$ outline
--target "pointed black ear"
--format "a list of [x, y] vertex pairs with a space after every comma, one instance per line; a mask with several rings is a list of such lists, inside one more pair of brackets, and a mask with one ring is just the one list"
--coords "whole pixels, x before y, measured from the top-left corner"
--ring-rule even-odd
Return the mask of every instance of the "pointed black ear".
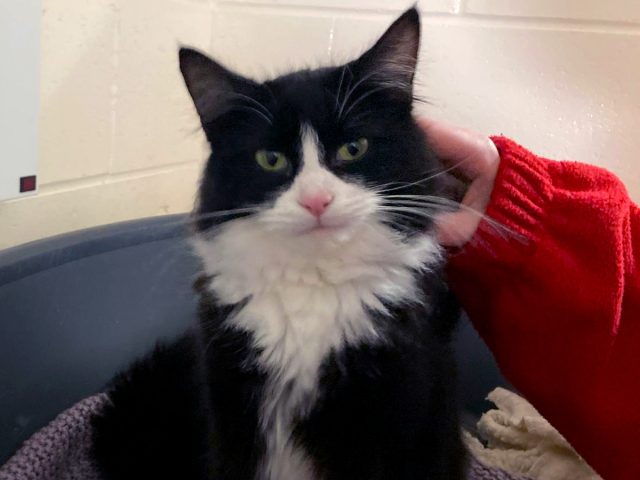
[[355, 62], [363, 71], [363, 75], [368, 75], [387, 86], [396, 87], [411, 94], [413, 80], [415, 73], [420, 43], [420, 20], [418, 10], [414, 7], [405, 12], [393, 23], [376, 43]]
[[204, 126], [214, 120], [229, 109], [234, 98], [243, 95], [248, 95], [258, 87], [254, 82], [230, 71], [204, 54], [189, 48], [180, 48], [179, 53], [180, 68], [188, 90], [193, 100], [198, 113]]

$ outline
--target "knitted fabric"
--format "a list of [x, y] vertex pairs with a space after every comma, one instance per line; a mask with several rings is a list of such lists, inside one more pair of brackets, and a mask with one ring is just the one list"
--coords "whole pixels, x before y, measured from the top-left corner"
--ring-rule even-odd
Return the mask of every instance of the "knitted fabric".
[[[0, 480], [101, 480], [99, 474], [93, 469], [89, 454], [91, 438], [90, 416], [100, 410], [107, 400], [106, 395], [101, 394], [83, 400], [61, 414], [48, 425], [31, 437], [20, 449], [0, 470]], [[468, 480], [526, 480], [521, 477], [512, 476], [502, 471], [490, 468], [472, 459], [469, 467]]]
[[4, 466], [0, 468], [0, 480], [100, 480], [99, 475], [94, 471], [89, 456], [89, 448], [91, 444], [91, 429], [89, 421], [92, 414], [99, 411], [108, 399], [104, 394], [90, 397], [79, 402], [58, 416], [48, 425], [33, 435]]
[[637, 451], [640, 425], [640, 208], [633, 204], [623, 184], [613, 174], [591, 165], [543, 159], [504, 137], [493, 137], [500, 154], [500, 164], [491, 198], [486, 213], [495, 222], [483, 222], [471, 242], [449, 262], [449, 281], [473, 324], [493, 353], [504, 375], [563, 436], [601, 477], [615, 480], [640, 479], [640, 456]]

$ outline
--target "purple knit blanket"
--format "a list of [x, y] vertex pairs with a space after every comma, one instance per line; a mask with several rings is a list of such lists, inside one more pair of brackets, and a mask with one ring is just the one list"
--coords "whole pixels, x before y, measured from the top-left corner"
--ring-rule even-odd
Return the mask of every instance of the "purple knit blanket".
[[[91, 440], [90, 416], [101, 408], [107, 400], [106, 395], [96, 395], [83, 400], [61, 414], [48, 425], [32, 436], [8, 462], [0, 468], [0, 480], [100, 480], [100, 476], [93, 468], [88, 454]], [[488, 467], [472, 458], [467, 480], [527, 480], [496, 469]]]

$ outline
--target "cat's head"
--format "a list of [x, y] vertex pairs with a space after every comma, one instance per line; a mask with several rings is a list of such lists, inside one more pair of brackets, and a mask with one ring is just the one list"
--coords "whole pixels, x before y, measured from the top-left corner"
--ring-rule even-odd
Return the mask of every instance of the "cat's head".
[[297, 237], [302, 242], [310, 239], [347, 237], [367, 223], [383, 225], [403, 236], [427, 231], [432, 224], [435, 202], [443, 187], [437, 174], [440, 167], [412, 116], [413, 85], [420, 40], [420, 23], [417, 9], [410, 9], [394, 22], [377, 43], [357, 59], [338, 67], [299, 71], [260, 83], [234, 73], [202, 54], [190, 49], [180, 50], [180, 67], [199, 115], [212, 152], [203, 175], [196, 212], [197, 228], [202, 232], [221, 224], [236, 221], [259, 223], [263, 229], [288, 238]]

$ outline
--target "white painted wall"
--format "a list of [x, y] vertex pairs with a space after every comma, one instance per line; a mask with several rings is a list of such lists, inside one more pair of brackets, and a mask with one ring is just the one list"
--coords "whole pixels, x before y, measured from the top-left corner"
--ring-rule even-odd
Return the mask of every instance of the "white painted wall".
[[0, 2], [0, 58], [2, 62], [0, 73], [0, 200], [20, 196], [20, 178], [36, 174], [38, 135], [37, 123], [39, 94], [40, 6], [40, 0], [23, 0], [19, 2]]
[[[193, 203], [195, 186], [205, 153], [205, 144], [176, 67], [176, 50], [179, 42], [205, 49], [242, 72], [262, 77], [294, 67], [339, 61], [361, 52], [410, 1], [398, 0], [43, 0], [40, 111], [40, 190], [37, 196], [0, 203], [0, 248], [57, 233], [126, 219], [189, 210]], [[637, 202], [640, 197], [640, 0], [425, 0], [418, 3], [424, 14], [424, 37], [419, 78], [420, 92], [433, 103], [421, 111], [487, 133], [505, 133], [537, 152], [555, 158], [568, 158], [605, 166], [622, 177]]]

